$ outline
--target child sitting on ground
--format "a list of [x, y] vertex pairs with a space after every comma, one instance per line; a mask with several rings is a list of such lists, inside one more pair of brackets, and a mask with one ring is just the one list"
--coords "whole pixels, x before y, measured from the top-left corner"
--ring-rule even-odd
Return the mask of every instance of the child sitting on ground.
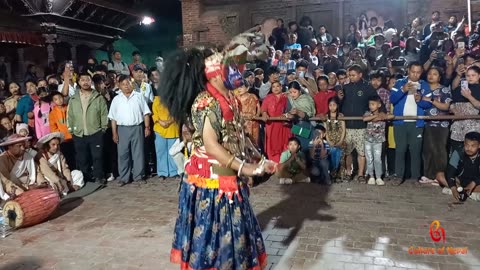
[[310, 155], [312, 159], [312, 163], [311, 174], [313, 178], [313, 182], [318, 183], [324, 183], [330, 186], [331, 182], [331, 178], [329, 172], [329, 164], [330, 166], [329, 157], [330, 147], [328, 142], [326, 139], [326, 130], [324, 126], [320, 125], [316, 129], [314, 138], [310, 144]]
[[462, 187], [468, 197], [473, 200], [480, 201], [480, 132], [470, 132], [465, 135], [464, 146], [464, 153], [456, 167], [455, 173], [448, 175], [448, 185], [450, 189], [444, 189], [443, 193], [452, 194], [456, 201], [460, 201], [460, 195], [457, 189], [458, 187]]
[[310, 178], [306, 176], [305, 172], [306, 166], [306, 158], [301, 150], [300, 141], [295, 137], [291, 137], [288, 141], [287, 151], [282, 152], [280, 159], [280, 163], [278, 168], [277, 175], [280, 184], [291, 184], [295, 182], [303, 182], [308, 183], [310, 182]]

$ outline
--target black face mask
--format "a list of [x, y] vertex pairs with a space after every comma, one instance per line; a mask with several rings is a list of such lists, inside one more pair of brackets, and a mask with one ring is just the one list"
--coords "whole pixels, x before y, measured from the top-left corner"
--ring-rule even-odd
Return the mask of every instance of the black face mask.
[[53, 93], [53, 92], [58, 91], [58, 84], [52, 83], [48, 85], [48, 87], [49, 91]]
[[87, 64], [87, 69], [91, 71], [94, 71], [95, 65], [96, 64]]
[[43, 96], [45, 97], [41, 97], [40, 99], [42, 102], [46, 102], [47, 103], [51, 101], [51, 100], [50, 96]]

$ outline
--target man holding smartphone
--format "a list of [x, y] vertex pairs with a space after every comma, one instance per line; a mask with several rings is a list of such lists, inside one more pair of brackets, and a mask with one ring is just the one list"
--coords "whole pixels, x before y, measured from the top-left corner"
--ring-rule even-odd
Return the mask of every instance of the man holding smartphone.
[[[425, 116], [424, 110], [432, 107], [432, 103], [424, 100], [423, 97], [432, 95], [430, 86], [426, 81], [420, 80], [423, 70], [422, 65], [418, 62], [411, 62], [408, 67], [408, 77], [398, 80], [391, 91], [390, 100], [394, 107], [393, 114], [396, 116]], [[400, 185], [405, 179], [405, 162], [407, 149], [409, 150], [411, 158], [411, 178], [417, 180], [421, 177], [421, 164], [415, 157], [421, 157], [422, 151], [424, 120], [394, 120], [394, 137], [396, 145], [395, 154], [395, 165], [396, 177], [393, 181], [393, 185]]]
[[307, 76], [309, 63], [305, 60], [302, 60], [297, 63], [296, 68], [296, 77], [297, 81], [301, 84], [305, 91], [306, 92], [312, 96], [312, 99], [318, 92], [318, 87], [316, 83], [315, 79], [311, 78], [312, 77]]
[[77, 84], [73, 79], [74, 70], [72, 61], [67, 61], [65, 65], [65, 67], [63, 73], [61, 74], [62, 82], [63, 83], [58, 86], [58, 92], [63, 93], [61, 94], [65, 97], [72, 97], [77, 91]]

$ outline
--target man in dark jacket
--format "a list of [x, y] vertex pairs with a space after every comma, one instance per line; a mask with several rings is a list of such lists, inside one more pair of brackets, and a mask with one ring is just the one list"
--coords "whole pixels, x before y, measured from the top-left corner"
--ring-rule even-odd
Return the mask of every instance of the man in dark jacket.
[[[397, 80], [390, 94], [390, 100], [394, 107], [393, 114], [396, 116], [424, 116], [426, 110], [432, 107], [433, 101], [430, 86], [427, 82], [420, 79], [423, 72], [423, 66], [418, 62], [411, 62], [408, 67], [408, 76], [403, 79]], [[393, 122], [394, 126], [394, 137], [396, 146], [395, 153], [395, 164], [396, 178], [392, 180], [393, 184], [398, 185], [402, 183], [405, 177], [405, 170], [406, 152], [409, 151], [411, 157], [411, 178], [418, 180], [421, 175], [421, 162], [416, 159], [422, 156], [423, 130], [425, 124], [424, 120], [396, 120]]]
[[438, 11], [434, 11], [433, 13], [432, 11], [431, 22], [430, 24], [427, 23], [424, 28], [423, 31], [423, 39], [425, 39], [432, 33], [431, 29], [431, 25], [435, 24], [440, 21], [440, 12]]
[[[368, 82], [363, 79], [363, 70], [359, 65], [355, 64], [348, 69], [348, 75], [351, 83], [344, 85], [344, 89], [339, 91], [338, 95], [341, 101], [341, 111], [344, 116], [363, 116], [369, 109], [369, 98], [376, 95], [376, 91], [371, 86]], [[354, 179], [357, 181], [365, 181], [364, 173], [365, 169], [364, 138], [365, 137], [366, 123], [358, 120], [359, 121], [346, 121], [346, 134], [345, 141], [347, 145], [345, 152], [346, 155], [351, 157], [353, 150], [356, 150], [358, 157], [358, 172]], [[347, 169], [350, 168], [347, 163]]]
[[279, 18], [278, 20], [277, 18], [277, 27], [272, 30], [272, 36], [274, 36], [276, 40], [275, 49], [284, 51], [283, 50], [287, 40], [288, 40], [288, 33], [286, 28], [285, 28], [283, 19]]
[[446, 37], [449, 37], [443, 32], [444, 30], [444, 26], [443, 22], [438, 22], [434, 24], [432, 24], [432, 33], [428, 36], [425, 39], [422, 43], [420, 50], [420, 62], [423, 64], [428, 61], [432, 52], [435, 50], [441, 50]]

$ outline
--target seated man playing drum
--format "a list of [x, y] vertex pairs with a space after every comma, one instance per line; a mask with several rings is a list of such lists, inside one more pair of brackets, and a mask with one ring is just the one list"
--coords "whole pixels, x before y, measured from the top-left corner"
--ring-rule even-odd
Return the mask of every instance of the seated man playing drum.
[[30, 137], [24, 137], [18, 134], [14, 134], [6, 138], [7, 139], [2, 143], [0, 143], [0, 147], [4, 147], [6, 151], [0, 155], [0, 176], [1, 180], [0, 191], [0, 196], [1, 200], [6, 200], [11, 199], [29, 189], [37, 188], [46, 186], [47, 183], [45, 179], [35, 163], [33, 156], [25, 152], [25, 143], [32, 138]]
[[67, 164], [65, 157], [60, 150], [60, 145], [64, 139], [63, 133], [59, 132], [54, 132], [46, 135], [39, 139], [36, 146], [39, 151], [35, 159], [39, 166], [40, 171], [53, 188], [64, 195], [71, 191], [75, 191], [84, 186], [84, 180], [82, 172], [78, 170], [71, 171]]

